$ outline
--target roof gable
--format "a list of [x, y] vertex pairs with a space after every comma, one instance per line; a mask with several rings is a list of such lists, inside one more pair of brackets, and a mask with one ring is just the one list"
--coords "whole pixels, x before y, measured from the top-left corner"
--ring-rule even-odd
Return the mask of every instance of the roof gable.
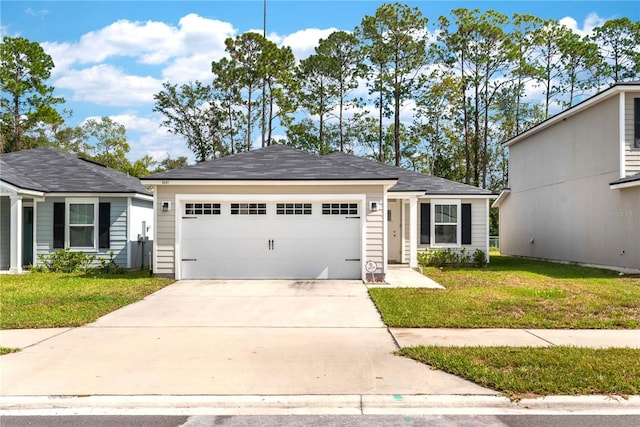
[[529, 137], [573, 115], [578, 114], [582, 111], [591, 107], [592, 105], [597, 104], [617, 94], [632, 91], [640, 91], [640, 81], [631, 81], [618, 83], [567, 109], [541, 122], [510, 139], [503, 142], [502, 145], [508, 147], [520, 142]]
[[53, 193], [128, 193], [149, 194], [137, 178], [96, 163], [80, 158], [76, 155], [60, 151], [50, 147], [43, 147], [4, 154], [0, 155], [1, 180], [21, 189]]

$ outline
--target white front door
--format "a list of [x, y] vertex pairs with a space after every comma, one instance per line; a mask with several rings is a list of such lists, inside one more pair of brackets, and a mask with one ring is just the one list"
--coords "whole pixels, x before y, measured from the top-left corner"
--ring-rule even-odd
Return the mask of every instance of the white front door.
[[401, 217], [402, 211], [401, 206], [402, 200], [388, 200], [387, 220], [388, 222], [388, 256], [389, 262], [396, 263], [402, 263], [402, 258], [401, 248], [402, 236]]
[[285, 279], [356, 279], [361, 277], [361, 245], [359, 203], [287, 202], [265, 202], [247, 203], [194, 201], [183, 203], [181, 221], [181, 276], [185, 279], [219, 278], [224, 279], [260, 279], [264, 278]]

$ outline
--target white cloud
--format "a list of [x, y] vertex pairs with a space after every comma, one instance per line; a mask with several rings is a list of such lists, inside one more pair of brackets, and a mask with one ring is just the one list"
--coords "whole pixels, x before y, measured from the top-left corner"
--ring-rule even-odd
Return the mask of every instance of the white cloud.
[[582, 37], [586, 35], [590, 35], [595, 27], [600, 26], [608, 19], [599, 17], [597, 14], [592, 12], [585, 19], [582, 24], [582, 28], [580, 28], [578, 22], [572, 17], [565, 17], [559, 20], [559, 23], [565, 26], [570, 29], [574, 32]]
[[314, 53], [314, 49], [318, 44], [319, 40], [327, 37], [334, 32], [339, 31], [335, 28], [324, 29], [316, 29], [312, 28], [298, 31], [286, 36], [281, 39], [281, 45], [291, 47], [293, 53], [297, 60], [304, 59]]
[[144, 22], [120, 20], [101, 29], [84, 34], [77, 43], [68, 43], [46, 42], [41, 44], [52, 57], [60, 72], [75, 64], [90, 64], [100, 63], [115, 57], [133, 57], [141, 64], [157, 65], [164, 64], [173, 58], [190, 56], [196, 54], [210, 53], [213, 57], [224, 51], [224, 40], [236, 34], [236, 31], [230, 23], [203, 18], [195, 14], [190, 14], [181, 18], [177, 27], [162, 22], [150, 21]]
[[73, 91], [72, 100], [91, 102], [106, 106], [126, 106], [153, 103], [153, 95], [162, 89], [160, 80], [146, 76], [128, 75], [122, 70], [106, 63], [81, 70], [73, 70], [69, 71], [55, 81], [54, 86], [59, 89], [66, 89]]

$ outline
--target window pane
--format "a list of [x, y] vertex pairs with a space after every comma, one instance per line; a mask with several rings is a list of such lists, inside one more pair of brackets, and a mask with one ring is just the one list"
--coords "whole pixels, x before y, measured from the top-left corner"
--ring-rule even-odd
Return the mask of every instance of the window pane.
[[94, 204], [70, 204], [69, 207], [70, 216], [69, 221], [70, 224], [94, 224]]
[[94, 226], [70, 226], [69, 229], [70, 247], [94, 247]]
[[434, 222], [437, 224], [442, 223], [457, 223], [457, 205], [435, 205], [435, 218]]
[[435, 244], [457, 244], [457, 225], [435, 225]]

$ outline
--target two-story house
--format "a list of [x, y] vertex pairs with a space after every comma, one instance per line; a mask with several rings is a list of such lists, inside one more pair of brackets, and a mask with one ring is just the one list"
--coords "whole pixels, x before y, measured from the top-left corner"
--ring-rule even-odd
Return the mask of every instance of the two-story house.
[[598, 266], [628, 272], [640, 273], [640, 81], [618, 84], [547, 120], [504, 143], [509, 149], [509, 186], [494, 203], [500, 210], [500, 246], [503, 254]]

